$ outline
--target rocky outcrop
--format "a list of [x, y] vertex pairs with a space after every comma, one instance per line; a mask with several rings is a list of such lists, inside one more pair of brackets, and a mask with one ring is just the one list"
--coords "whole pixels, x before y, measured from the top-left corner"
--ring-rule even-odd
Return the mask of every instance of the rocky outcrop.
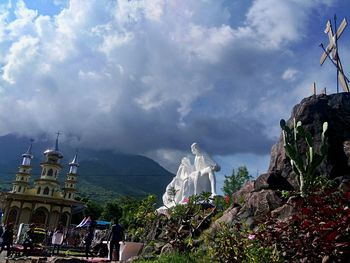
[[233, 194], [234, 205], [230, 209], [226, 210], [222, 217], [217, 220], [212, 227], [214, 228], [219, 227], [221, 223], [245, 222], [251, 229], [257, 224], [268, 216], [269, 216], [271, 211], [281, 206], [282, 201], [279, 197], [274, 190], [265, 189], [257, 191], [254, 188], [254, 182], [249, 181], [237, 192]]
[[[339, 181], [340, 188], [350, 189], [350, 168], [347, 155], [350, 159], [350, 93], [340, 93], [338, 94], [312, 96], [304, 99], [293, 108], [292, 114], [287, 123], [289, 127], [293, 126], [293, 118], [297, 121], [301, 121], [304, 129], [310, 132], [314, 140], [314, 149], [318, 152], [321, 142], [321, 138], [322, 126], [324, 122], [328, 122], [327, 138], [329, 147], [327, 156], [319, 168], [319, 174], [326, 175], [333, 179], [337, 178]], [[261, 175], [253, 182], [248, 182], [237, 192], [233, 194], [234, 206], [227, 210], [222, 217], [217, 220], [212, 227], [215, 229], [223, 222], [228, 223], [245, 222], [252, 228], [258, 224], [260, 220], [267, 216], [271, 216], [281, 219], [285, 219], [296, 213], [293, 197], [286, 201], [281, 200], [281, 190], [289, 190], [298, 189], [298, 183], [293, 175], [290, 161], [285, 154], [283, 138], [280, 136], [279, 141], [272, 147], [270, 165], [267, 173]], [[305, 153], [307, 149], [307, 145], [299, 145], [300, 153]]]
[[[312, 96], [304, 99], [293, 108], [292, 114], [287, 123], [291, 128], [294, 117], [297, 121], [301, 121], [303, 126], [315, 139], [316, 149], [319, 150], [323, 122], [328, 122], [328, 128], [327, 135], [329, 147], [328, 154], [325, 161], [321, 165], [319, 170], [321, 174], [325, 174], [330, 176], [330, 178], [334, 178], [348, 174], [350, 174], [350, 168], [348, 165], [348, 160], [344, 152], [343, 142], [350, 140], [350, 93], [340, 93], [338, 94]], [[278, 143], [273, 146], [271, 154], [271, 159], [268, 173], [281, 175], [285, 178], [290, 179], [292, 169], [289, 161], [285, 155], [282, 136], [281, 135]], [[300, 149], [303, 153], [307, 150], [306, 145], [301, 145]]]

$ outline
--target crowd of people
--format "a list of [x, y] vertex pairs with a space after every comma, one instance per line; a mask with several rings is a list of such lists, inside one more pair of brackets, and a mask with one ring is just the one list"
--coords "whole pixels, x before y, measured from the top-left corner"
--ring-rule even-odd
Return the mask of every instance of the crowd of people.
[[[84, 252], [86, 258], [93, 257], [96, 255], [92, 252], [92, 245], [95, 237], [96, 229], [96, 225], [93, 220], [91, 224], [84, 229], [77, 229], [74, 231], [67, 231], [60, 222], [55, 231], [47, 231], [45, 237], [42, 241], [42, 245], [44, 245], [51, 256], [55, 256], [60, 254], [60, 250], [63, 245], [67, 246], [71, 245], [77, 247], [81, 247]], [[0, 254], [6, 249], [6, 256], [9, 257], [15, 254], [28, 257], [32, 255], [37, 245], [35, 238], [35, 232], [36, 228], [35, 224], [30, 224], [28, 228], [25, 232], [21, 242], [18, 244], [14, 244], [14, 240], [15, 232], [13, 223], [8, 223], [3, 228], [0, 224]], [[112, 260], [113, 251], [116, 251], [117, 260], [119, 260], [119, 250], [120, 246], [119, 242], [122, 241], [124, 236], [122, 227], [118, 224], [118, 219], [115, 219], [113, 224], [103, 237], [99, 236], [99, 238], [102, 244], [102, 239], [108, 243], [109, 247], [109, 252], [108, 257]]]

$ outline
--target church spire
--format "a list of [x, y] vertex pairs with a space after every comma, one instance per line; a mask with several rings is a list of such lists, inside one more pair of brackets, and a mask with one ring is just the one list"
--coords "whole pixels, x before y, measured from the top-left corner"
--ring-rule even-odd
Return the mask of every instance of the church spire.
[[58, 143], [59, 135], [62, 133], [60, 132], [56, 132], [57, 136], [55, 142], [54, 149], [49, 149], [44, 152], [44, 154], [47, 158], [49, 160], [52, 162], [60, 163], [59, 162], [59, 160], [63, 158], [63, 156], [61, 152], [59, 150]]
[[69, 173], [73, 174], [77, 174], [77, 169], [79, 166], [79, 164], [77, 160], [78, 154], [75, 154], [75, 155], [71, 163], [69, 163], [70, 168]]
[[75, 198], [76, 191], [77, 175], [77, 170], [79, 166], [77, 159], [78, 154], [75, 154], [74, 158], [73, 158], [72, 162], [69, 163], [70, 169], [68, 175], [67, 173], [67, 178], [65, 182], [65, 187], [63, 188], [64, 192], [64, 198], [67, 199], [74, 200]]
[[16, 174], [16, 178], [13, 184], [12, 192], [21, 194], [25, 194], [26, 191], [29, 186], [29, 182], [31, 175], [31, 168], [32, 170], [31, 163], [32, 158], [33, 160], [33, 156], [31, 153], [33, 140], [30, 140], [30, 146], [29, 146], [27, 151], [23, 154], [22, 155], [23, 158], [22, 163], [19, 167], [19, 171]]
[[22, 165], [25, 166], [30, 166], [31, 164], [31, 159], [33, 159], [33, 155], [31, 153], [32, 148], [32, 144], [34, 140], [31, 139], [30, 142], [30, 146], [28, 148], [26, 153], [22, 154], [23, 159], [22, 161]]

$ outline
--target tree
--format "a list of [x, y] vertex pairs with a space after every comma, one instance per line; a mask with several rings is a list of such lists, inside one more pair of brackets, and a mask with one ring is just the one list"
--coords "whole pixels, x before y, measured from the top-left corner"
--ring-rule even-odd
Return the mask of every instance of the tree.
[[101, 219], [103, 219], [109, 221], [110, 221], [116, 218], [120, 219], [122, 216], [122, 208], [119, 204], [119, 201], [117, 200], [113, 200], [115, 201], [111, 201], [107, 202], [101, 214]]
[[85, 216], [89, 216], [93, 219], [98, 219], [100, 216], [103, 210], [103, 207], [96, 202], [89, 200], [85, 203], [86, 207], [86, 208], [84, 212]]
[[250, 176], [246, 166], [242, 166], [238, 167], [237, 172], [236, 172], [234, 168], [231, 176], [227, 176], [225, 175], [224, 185], [222, 189], [222, 190], [225, 195], [230, 196], [241, 188], [245, 182], [252, 178], [251, 174]]

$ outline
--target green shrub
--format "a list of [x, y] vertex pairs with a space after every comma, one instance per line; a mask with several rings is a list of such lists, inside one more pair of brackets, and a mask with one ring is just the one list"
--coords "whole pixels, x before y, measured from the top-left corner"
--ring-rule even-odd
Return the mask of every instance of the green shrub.
[[252, 233], [244, 226], [240, 224], [231, 225], [223, 223], [216, 231], [207, 234], [205, 239], [210, 257], [220, 262], [240, 263], [244, 262], [249, 263], [265, 263], [282, 262], [276, 249], [271, 246], [264, 246], [262, 242], [256, 238], [256, 235]]

